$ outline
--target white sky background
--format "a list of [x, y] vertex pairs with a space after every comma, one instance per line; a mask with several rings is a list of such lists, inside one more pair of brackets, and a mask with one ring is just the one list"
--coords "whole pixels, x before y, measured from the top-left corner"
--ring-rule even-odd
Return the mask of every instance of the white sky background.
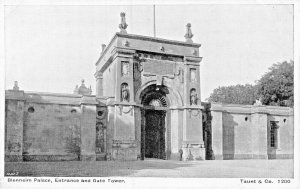
[[[153, 36], [153, 5], [139, 6], [21, 6], [5, 6], [5, 63], [6, 75], [5, 79], [6, 89], [12, 89], [14, 81], [19, 81], [20, 90], [31, 91], [66, 93], [72, 93], [76, 85], [80, 83], [81, 79], [85, 79], [87, 86], [91, 85], [95, 95], [95, 63], [100, 55], [102, 43], [108, 44], [115, 32], [119, 32], [120, 12], [125, 12], [128, 25], [127, 32], [133, 34]], [[201, 64], [201, 96], [203, 102], [217, 86], [224, 86], [247, 83], [252, 84], [264, 74], [272, 64], [293, 59], [293, 6], [289, 5], [156, 5], [156, 37], [184, 41], [185, 27], [187, 22], [192, 23], [193, 41], [202, 44], [199, 55], [203, 57]]]

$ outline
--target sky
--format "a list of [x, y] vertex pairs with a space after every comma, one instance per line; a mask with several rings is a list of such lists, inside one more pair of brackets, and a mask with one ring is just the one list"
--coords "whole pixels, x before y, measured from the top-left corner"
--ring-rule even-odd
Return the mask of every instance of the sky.
[[[4, 14], [5, 89], [12, 89], [14, 81], [18, 81], [21, 90], [30, 91], [65, 93], [73, 93], [75, 86], [80, 84], [83, 78], [87, 86], [91, 86], [95, 95], [95, 64], [100, 55], [101, 49], [101, 44], [108, 44], [115, 33], [119, 31], [120, 12], [125, 12], [128, 26], [127, 31], [130, 34], [153, 36], [153, 5], [145, 5], [123, 6], [118, 5], [110, 6], [76, 6], [72, 5], [64, 6], [43, 6], [20, 5], [16, 6], [6, 6]], [[202, 44], [200, 48], [200, 56], [204, 58], [200, 64], [201, 92], [201, 100], [205, 101], [216, 87], [240, 84], [253, 84], [275, 63], [293, 60], [293, 6], [289, 5], [156, 5], [156, 37], [173, 40], [184, 41], [185, 26], [189, 21], [192, 25], [193, 41]]]

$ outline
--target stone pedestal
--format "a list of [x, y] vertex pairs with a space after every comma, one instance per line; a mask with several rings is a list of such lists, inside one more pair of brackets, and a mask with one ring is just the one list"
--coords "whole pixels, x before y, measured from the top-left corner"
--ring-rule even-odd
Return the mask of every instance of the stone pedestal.
[[182, 146], [182, 159], [183, 161], [200, 160], [205, 160], [205, 150], [204, 145], [192, 144], [186, 144]]
[[184, 161], [191, 160], [205, 160], [205, 150], [203, 138], [202, 121], [202, 114], [201, 107], [190, 107], [184, 110], [183, 121], [183, 134], [182, 153], [182, 158]]

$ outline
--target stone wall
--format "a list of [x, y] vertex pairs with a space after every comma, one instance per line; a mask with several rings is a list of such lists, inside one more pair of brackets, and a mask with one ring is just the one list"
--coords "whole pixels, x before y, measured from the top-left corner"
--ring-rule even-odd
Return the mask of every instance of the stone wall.
[[15, 90], [6, 90], [5, 111], [5, 153], [6, 161], [50, 161], [73, 160], [95, 160], [96, 122], [96, 109], [97, 103], [95, 97], [91, 96], [86, 96], [66, 94], [34, 93]]
[[[215, 159], [254, 159], [293, 158], [293, 137], [294, 139], [293, 130], [293, 109], [285, 107], [259, 106], [225, 104], [211, 104], [211, 113], [212, 117], [211, 124], [212, 148]], [[270, 147], [270, 121], [276, 121], [278, 128], [276, 131], [276, 144], [274, 147]]]
[[[106, 98], [97, 99], [93, 96], [72, 95], [68, 94], [32, 93], [16, 90], [6, 90], [5, 111], [5, 161], [51, 161], [74, 160], [85, 160], [89, 161], [110, 159], [121, 160], [138, 160], [140, 155], [141, 127], [141, 113], [139, 107], [125, 105], [117, 106], [111, 103], [114, 99]], [[258, 159], [293, 158], [293, 146], [294, 132], [293, 109], [284, 107], [228, 105], [216, 104], [205, 104], [203, 112], [203, 125], [205, 133], [198, 138], [205, 138], [206, 155], [207, 159]], [[169, 114], [172, 118], [168, 121], [170, 125], [170, 144], [168, 148], [170, 155], [170, 159], [178, 159], [178, 153], [183, 145], [184, 130], [182, 126], [183, 114], [176, 109], [172, 109]], [[270, 134], [271, 122], [277, 125], [275, 145], [271, 147], [271, 138]], [[124, 125], [134, 125], [133, 129], [124, 127]], [[134, 121], [129, 124], [123, 124], [127, 121]], [[192, 112], [188, 112], [188, 118]]]
[[[42, 104], [36, 103], [30, 102], [32, 103], [25, 103], [23, 129], [24, 133], [23, 144], [24, 142], [23, 155], [24, 160], [43, 160], [47, 159], [52, 160], [60, 159], [71, 160], [77, 160], [79, 156], [80, 152], [80, 120], [81, 112], [80, 107], [76, 106], [69, 105], [51, 104]], [[31, 107], [35, 111], [28, 111]]]

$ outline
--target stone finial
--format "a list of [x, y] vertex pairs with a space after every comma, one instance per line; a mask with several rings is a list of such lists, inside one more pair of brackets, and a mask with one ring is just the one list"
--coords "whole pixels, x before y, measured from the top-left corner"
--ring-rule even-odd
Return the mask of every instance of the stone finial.
[[186, 40], [186, 42], [193, 43], [192, 39], [193, 35], [191, 29], [191, 25], [189, 22], [186, 26], [186, 34], [184, 36]]
[[125, 15], [125, 13], [123, 12], [120, 13], [121, 19], [121, 24], [119, 24], [120, 31], [121, 33], [125, 33], [126, 34], [127, 33], [126, 29], [128, 25], [127, 26]]
[[102, 52], [100, 53], [103, 53], [106, 47], [106, 45], [104, 44], [101, 45], [102, 49]]
[[91, 95], [92, 94], [91, 85], [90, 88], [87, 88], [84, 83], [85, 82], [83, 78], [81, 81], [81, 85], [79, 88], [77, 84], [76, 87], [74, 91], [74, 94], [89, 95]]
[[14, 83], [13, 90], [19, 91], [17, 90], [19, 90], [18, 81], [14, 81]]

